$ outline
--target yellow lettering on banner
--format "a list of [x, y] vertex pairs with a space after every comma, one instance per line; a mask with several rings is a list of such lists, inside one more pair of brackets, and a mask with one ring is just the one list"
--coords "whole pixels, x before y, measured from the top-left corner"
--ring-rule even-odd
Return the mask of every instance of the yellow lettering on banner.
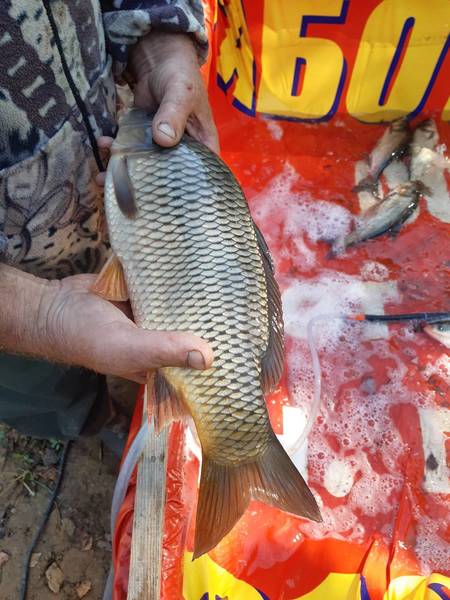
[[[401, 115], [415, 113], [420, 111], [437, 76], [440, 64], [446, 47], [450, 17], [450, 2], [446, 0], [384, 0], [375, 9], [368, 19], [361, 40], [346, 99], [347, 109], [351, 115], [365, 122], [389, 121]], [[400, 50], [403, 44], [405, 52], [402, 59]]]
[[[334, 110], [345, 63], [341, 48], [333, 41], [309, 36], [308, 31], [300, 38], [304, 16], [319, 17], [334, 17], [339, 18], [345, 6], [344, 0], [265, 0], [262, 39], [261, 80], [258, 92], [257, 112], [300, 119], [321, 119], [331, 115]], [[301, 89], [296, 93], [295, 78], [300, 69], [304, 71], [301, 75]], [[331, 21], [328, 26], [334, 27]]]
[[206, 598], [209, 600], [214, 600], [218, 597], [240, 600], [261, 600], [261, 595], [251, 586], [245, 582], [237, 578], [213, 561], [207, 554], [192, 562], [192, 553], [185, 552], [184, 559], [183, 599], [187, 600], [202, 600]]
[[254, 92], [253, 71], [254, 59], [248, 29], [240, 0], [231, 0], [225, 4], [223, 0], [219, 0], [219, 9], [226, 13], [228, 22], [225, 39], [221, 43], [217, 59], [217, 71], [222, 81], [220, 85], [226, 89], [236, 80], [233, 96], [242, 106], [250, 111], [254, 110], [253, 103]]
[[[383, 596], [383, 600], [439, 600], [439, 598], [446, 598], [446, 592], [450, 583], [450, 579], [442, 575], [437, 574], [433, 574], [428, 577], [422, 576], [416, 576], [410, 575], [397, 577], [390, 582], [388, 590]], [[442, 595], [438, 593], [443, 588]]]

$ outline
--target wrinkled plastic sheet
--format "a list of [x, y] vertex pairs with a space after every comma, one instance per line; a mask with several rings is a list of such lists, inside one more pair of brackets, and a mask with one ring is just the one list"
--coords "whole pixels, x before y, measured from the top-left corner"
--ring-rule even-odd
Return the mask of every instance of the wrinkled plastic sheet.
[[[420, 201], [419, 209], [395, 237], [384, 236], [331, 258], [327, 241], [348, 230], [353, 215], [368, 207], [370, 197], [352, 192], [356, 180], [364, 171], [368, 154], [385, 130], [385, 125], [373, 123], [411, 113], [413, 126], [427, 115], [436, 118], [441, 153], [449, 142], [448, 107], [449, 60], [444, 58], [445, 38], [441, 25], [450, 22], [448, 3], [393, 1], [291, 3], [268, 0], [253, 2], [228, 1], [207, 7], [212, 43], [208, 71], [210, 96], [220, 135], [222, 156], [241, 182], [254, 217], [271, 249], [283, 298], [287, 348], [285, 374], [277, 390], [267, 400], [273, 427], [288, 449], [298, 439], [311, 411], [314, 380], [306, 337], [308, 321], [320, 314], [395, 313], [450, 310], [450, 207], [447, 172], [436, 168], [427, 178], [431, 193]], [[162, 572], [164, 600], [235, 600], [362, 599], [443, 600], [450, 597], [449, 502], [450, 361], [448, 349], [412, 324], [367, 324], [327, 318], [315, 324], [314, 339], [320, 358], [323, 380], [320, 411], [306, 443], [294, 453], [293, 460], [306, 477], [322, 508], [323, 524], [311, 523], [255, 502], [216, 549], [192, 563], [192, 552], [200, 452], [188, 428], [178, 423], [171, 430]], [[114, 538], [114, 600], [126, 599], [135, 487], [133, 479], [120, 511]], [[409, 176], [405, 167], [396, 163], [385, 172], [383, 187], [385, 192]], [[141, 425], [142, 400], [138, 401], [129, 444]], [[308, 59], [297, 61], [291, 46], [296, 43]], [[330, 108], [329, 79], [339, 91]], [[377, 86], [377, 103], [364, 86]], [[341, 60], [327, 45], [330, 39], [341, 52]], [[374, 47], [390, 48], [389, 60]], [[279, 65], [268, 60], [271, 51]], [[316, 73], [309, 77], [304, 64]], [[312, 51], [324, 57], [317, 62]], [[285, 63], [292, 67], [288, 78]]]

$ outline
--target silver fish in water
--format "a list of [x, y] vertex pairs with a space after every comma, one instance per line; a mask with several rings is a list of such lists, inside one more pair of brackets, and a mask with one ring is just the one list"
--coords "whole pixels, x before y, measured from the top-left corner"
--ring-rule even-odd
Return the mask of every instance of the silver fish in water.
[[411, 132], [406, 118], [402, 118], [392, 122], [388, 127], [370, 154], [368, 159], [369, 167], [369, 174], [352, 189], [356, 192], [370, 191], [378, 198], [378, 180], [384, 170], [392, 161], [401, 159], [407, 151], [411, 136]]
[[450, 349], [450, 320], [448, 320], [430, 324], [429, 324], [424, 327], [424, 331], [429, 335], [438, 341], [446, 347]]
[[337, 254], [349, 247], [364, 241], [378, 237], [386, 233], [396, 233], [404, 222], [406, 221], [417, 208], [424, 186], [418, 181], [406, 183], [400, 186], [387, 195], [385, 199], [374, 206], [357, 218], [355, 228], [351, 233], [340, 239], [336, 240], [333, 244], [332, 254]]

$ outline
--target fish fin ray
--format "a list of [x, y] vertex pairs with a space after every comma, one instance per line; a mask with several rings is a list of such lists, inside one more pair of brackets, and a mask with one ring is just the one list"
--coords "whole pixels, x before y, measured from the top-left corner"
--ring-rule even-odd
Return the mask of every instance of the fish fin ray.
[[274, 268], [269, 249], [265, 240], [261, 232], [255, 224], [254, 225], [263, 265], [267, 285], [268, 299], [269, 335], [267, 347], [261, 361], [261, 380], [263, 393], [266, 394], [273, 390], [278, 384], [283, 372], [284, 366], [284, 332], [281, 297], [279, 288], [275, 278]]
[[233, 465], [219, 464], [204, 454], [203, 458], [198, 505], [197, 510], [193, 560], [214, 548], [232, 529], [248, 507], [250, 500], [255, 499], [285, 511], [317, 521], [322, 521], [316, 500], [298, 471], [274, 434], [267, 448], [255, 461], [243, 464]]
[[91, 288], [92, 292], [110, 301], [127, 301], [129, 297], [126, 283], [123, 268], [118, 258], [113, 254], [106, 262]]
[[189, 414], [183, 398], [167, 380], [161, 372], [157, 370], [149, 379], [149, 383], [153, 383], [154, 399], [154, 404], [153, 413], [155, 425], [155, 429], [158, 433], [163, 429], [174, 421], [184, 420]]
[[137, 207], [134, 189], [133, 185], [131, 181], [128, 169], [127, 156], [117, 156], [112, 168], [112, 180], [117, 204], [122, 213], [127, 217], [131, 219], [135, 218], [137, 214]]
[[266, 451], [260, 459], [258, 465], [262, 485], [257, 485], [252, 491], [252, 498], [263, 502], [284, 511], [319, 522], [323, 521], [315, 498], [308, 486], [274, 433]]
[[236, 466], [220, 464], [213, 460], [203, 453], [200, 486], [196, 518], [193, 560], [213, 549], [231, 530], [244, 513], [250, 501], [249, 489], [242, 477], [246, 473], [242, 466]]

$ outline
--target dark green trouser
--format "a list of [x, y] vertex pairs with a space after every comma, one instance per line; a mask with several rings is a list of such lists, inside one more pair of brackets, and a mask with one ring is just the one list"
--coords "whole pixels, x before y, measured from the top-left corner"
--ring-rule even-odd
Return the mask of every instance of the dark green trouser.
[[0, 353], [0, 420], [24, 434], [42, 438], [54, 438], [63, 440], [74, 439], [82, 435], [96, 434], [110, 415], [109, 404], [105, 377], [81, 368], [53, 364], [48, 362]]

